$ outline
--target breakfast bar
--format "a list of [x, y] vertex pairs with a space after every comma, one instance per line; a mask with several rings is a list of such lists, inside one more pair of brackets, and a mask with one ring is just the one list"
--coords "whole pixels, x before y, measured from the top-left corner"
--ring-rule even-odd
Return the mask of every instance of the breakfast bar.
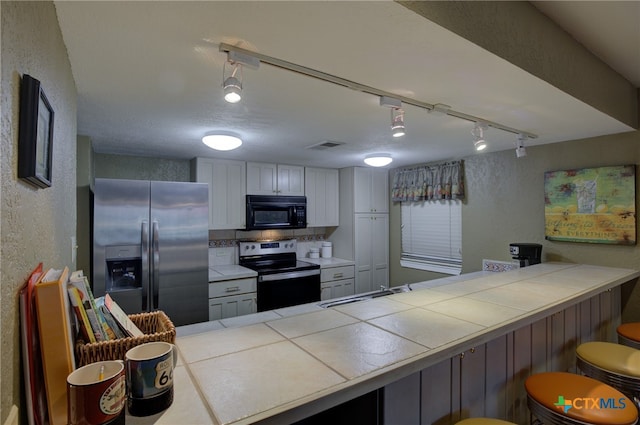
[[544, 263], [501, 273], [479, 272], [411, 284], [411, 291], [325, 308], [311, 304], [275, 310], [218, 322], [210, 322], [178, 328], [177, 342], [180, 358], [175, 373], [175, 401], [166, 412], [144, 418], [127, 417], [127, 423], [199, 423], [206, 424], [293, 423], [383, 387], [384, 418], [389, 423], [449, 423], [469, 416], [488, 414], [521, 423], [529, 420], [521, 383], [529, 374], [545, 370], [575, 371], [573, 350], [577, 344], [589, 340], [613, 340], [621, 317], [620, 291], [623, 283], [633, 284], [640, 274], [637, 270], [565, 263]]

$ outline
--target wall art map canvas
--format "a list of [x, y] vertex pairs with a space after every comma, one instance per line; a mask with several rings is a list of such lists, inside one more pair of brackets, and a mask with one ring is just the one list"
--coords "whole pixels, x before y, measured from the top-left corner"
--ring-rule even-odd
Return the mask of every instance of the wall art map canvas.
[[594, 243], [629, 245], [636, 245], [635, 182], [635, 165], [616, 166], [545, 172], [544, 179], [545, 201], [545, 238], [549, 240]]

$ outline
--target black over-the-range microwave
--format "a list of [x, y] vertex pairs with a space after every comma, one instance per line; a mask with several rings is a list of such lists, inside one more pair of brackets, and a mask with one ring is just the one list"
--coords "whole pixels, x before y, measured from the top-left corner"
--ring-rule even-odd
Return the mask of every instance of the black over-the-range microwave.
[[290, 229], [306, 228], [307, 222], [306, 196], [281, 196], [259, 195], [246, 195], [246, 230]]

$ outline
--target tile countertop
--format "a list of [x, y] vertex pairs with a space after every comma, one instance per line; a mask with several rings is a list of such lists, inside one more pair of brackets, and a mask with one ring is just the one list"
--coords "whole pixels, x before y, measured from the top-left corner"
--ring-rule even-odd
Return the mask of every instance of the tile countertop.
[[411, 284], [412, 291], [326, 309], [308, 305], [245, 316], [234, 326], [223, 328], [224, 323], [188, 333], [179, 328], [176, 342], [181, 356], [176, 373], [176, 399], [167, 411], [149, 418], [134, 418], [132, 424], [175, 423], [179, 412], [185, 412], [179, 423], [210, 424], [289, 423], [356, 397], [437, 363], [475, 345], [484, 343], [640, 276], [637, 270], [562, 263], [545, 263], [503, 273], [481, 272]]
[[334, 257], [324, 258], [316, 258], [318, 259], [312, 258], [304, 257], [299, 260], [311, 263], [320, 265], [321, 268], [328, 268], [344, 266], [351, 265], [355, 265], [355, 262], [351, 260], [347, 260], [339, 258]]
[[209, 282], [214, 282], [235, 279], [248, 278], [257, 276], [257, 272], [248, 268], [237, 265], [220, 265], [209, 268]]

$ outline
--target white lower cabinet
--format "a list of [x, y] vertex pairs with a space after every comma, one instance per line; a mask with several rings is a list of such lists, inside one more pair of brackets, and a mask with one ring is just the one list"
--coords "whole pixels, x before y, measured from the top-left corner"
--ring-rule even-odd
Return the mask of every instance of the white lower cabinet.
[[354, 266], [351, 265], [326, 268], [321, 269], [321, 301], [337, 298], [354, 294]]
[[242, 279], [237, 279], [213, 282], [209, 282], [209, 320], [218, 320], [238, 316], [255, 313], [257, 312], [257, 278], [244, 278]]

